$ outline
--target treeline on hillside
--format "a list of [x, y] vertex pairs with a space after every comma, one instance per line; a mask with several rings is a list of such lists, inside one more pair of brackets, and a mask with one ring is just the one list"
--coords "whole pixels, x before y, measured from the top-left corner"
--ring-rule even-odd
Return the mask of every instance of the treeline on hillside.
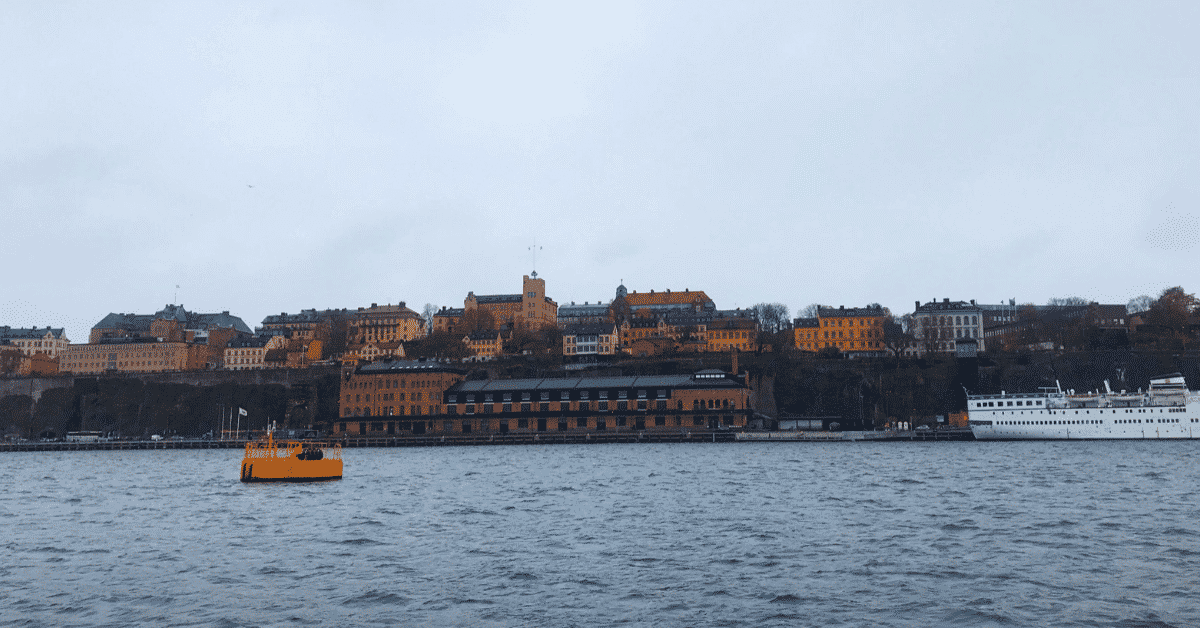
[[338, 379], [330, 374], [310, 384], [294, 385], [290, 388], [279, 384], [249, 385], [226, 383], [210, 386], [148, 382], [133, 378], [80, 378], [70, 387], [51, 389], [42, 394], [36, 405], [29, 395], [12, 395], [0, 398], [0, 429], [4, 434], [30, 438], [40, 437], [57, 438], [70, 431], [99, 431], [127, 437], [143, 437], [152, 434], [194, 437], [220, 433], [222, 410], [227, 418], [232, 407], [236, 426], [238, 408], [246, 409], [248, 415], [242, 418], [241, 429], [262, 429], [268, 420], [275, 421], [280, 427], [305, 428], [312, 426], [320, 428], [337, 415]]

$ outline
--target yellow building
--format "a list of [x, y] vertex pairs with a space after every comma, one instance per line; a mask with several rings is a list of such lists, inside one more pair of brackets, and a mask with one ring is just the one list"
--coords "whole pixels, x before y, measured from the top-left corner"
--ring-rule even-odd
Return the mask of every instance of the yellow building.
[[821, 330], [820, 319], [814, 317], [812, 318], [798, 318], [794, 320], [793, 329], [794, 344], [795, 348], [804, 351], [815, 352], [820, 348], [819, 344], [819, 340]]
[[267, 368], [266, 355], [269, 350], [286, 348], [288, 339], [281, 335], [265, 337], [261, 336], [252, 338], [234, 339], [225, 347], [224, 353], [223, 368], [227, 370], [257, 370]]
[[728, 352], [735, 349], [741, 351], [757, 351], [757, 324], [755, 320], [747, 318], [727, 318], [725, 319], [715, 319], [709, 322], [706, 327], [707, 351], [714, 352]]
[[348, 344], [352, 346], [370, 343], [402, 341], [410, 341], [426, 336], [424, 321], [418, 313], [406, 307], [405, 302], [400, 302], [396, 305], [389, 304], [382, 306], [372, 303], [369, 308], [360, 308], [349, 314], [348, 329]]
[[493, 328], [520, 327], [535, 329], [557, 324], [557, 304], [546, 295], [545, 280], [538, 278], [536, 272], [522, 278], [522, 294], [477, 295], [473, 292], [468, 293], [462, 309], [454, 308], [444, 308], [434, 314], [434, 332], [455, 332], [459, 330], [464, 319], [471, 318], [476, 310], [486, 310], [491, 320], [488, 326]]
[[818, 310], [819, 327], [816, 340], [817, 350], [828, 347], [836, 347], [838, 351], [851, 355], [869, 356], [876, 355], [884, 355], [883, 326], [885, 315], [883, 308], [879, 306], [847, 309], [844, 305], [837, 308], [820, 306]]
[[491, 359], [503, 353], [503, 337], [500, 331], [492, 330], [481, 330], [469, 334], [463, 337], [463, 341], [467, 346], [473, 357]]

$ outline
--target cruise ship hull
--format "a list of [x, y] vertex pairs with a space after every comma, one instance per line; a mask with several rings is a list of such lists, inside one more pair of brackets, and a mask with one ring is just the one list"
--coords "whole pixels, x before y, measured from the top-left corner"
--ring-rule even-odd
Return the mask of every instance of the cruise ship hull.
[[1060, 390], [1036, 394], [968, 395], [969, 426], [977, 440], [1113, 440], [1136, 439], [1143, 440], [1200, 439], [1200, 394], [1189, 391], [1178, 373], [1153, 380], [1147, 393], [1115, 393], [1111, 391], [1083, 394], [1065, 393]]

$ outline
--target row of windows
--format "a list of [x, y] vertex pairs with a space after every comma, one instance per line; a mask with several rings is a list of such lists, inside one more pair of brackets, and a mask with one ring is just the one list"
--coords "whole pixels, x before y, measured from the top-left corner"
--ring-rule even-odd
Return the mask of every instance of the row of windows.
[[[457, 426], [462, 433], [471, 433], [476, 430], [487, 431], [494, 429], [502, 433], [514, 429], [534, 429], [538, 431], [580, 429], [606, 430], [609, 426], [641, 429], [648, 425], [657, 427], [672, 426], [713, 427], [719, 425], [732, 426], [737, 424], [735, 416], [679, 415], [669, 417], [660, 415], [650, 418], [618, 416], [614, 417], [592, 417], [560, 418], [554, 421], [521, 419], [492, 419], [453, 421], [443, 421], [441, 425], [444, 432], [453, 432]], [[356, 426], [360, 435], [372, 432], [393, 434], [397, 431], [424, 431], [425, 423], [421, 421], [376, 422], [359, 422]], [[343, 422], [337, 425], [337, 432], [346, 433], [350, 424]]]
[[[424, 414], [433, 415], [438, 414], [437, 410], [437, 406], [431, 405], [426, 407], [424, 406], [412, 405], [407, 407], [407, 414], [416, 416]], [[372, 416], [372, 409], [368, 407], [358, 407], [352, 408], [348, 406], [343, 409], [343, 416]], [[376, 416], [401, 416], [406, 414], [406, 406], [389, 406], [381, 409], [381, 414]]]
[[[375, 401], [405, 401], [406, 393], [380, 393], [375, 395]], [[370, 403], [372, 400], [372, 394], [355, 394], [353, 400], [355, 403], [364, 401]], [[408, 401], [422, 401], [425, 394], [421, 392], [407, 393]], [[351, 394], [346, 394], [345, 403], [351, 403]]]
[[[544, 412], [561, 411], [559, 412], [571, 411], [570, 401], [562, 401], [552, 410], [550, 402], [539, 402], [536, 408], [529, 402], [522, 402], [519, 407], [521, 413], [528, 413], [532, 411]], [[725, 409], [736, 408], [736, 400], [724, 399], [710, 399], [704, 400], [694, 399], [692, 409]], [[463, 405], [464, 414], [475, 414], [477, 409], [484, 414], [495, 413], [495, 403], [485, 402], [478, 406], [474, 403], [467, 403]], [[627, 400], [616, 401], [614, 408], [608, 401], [598, 401], [596, 407], [597, 411], [625, 411], [631, 409]], [[647, 400], [637, 400], [636, 409], [642, 411], [650, 409], [665, 410], [669, 407], [667, 400], [657, 400], [652, 407]], [[576, 411], [591, 411], [591, 401], [578, 401]], [[509, 402], [501, 403], [501, 413], [513, 413], [513, 404]], [[458, 406], [453, 404], [447, 407], [447, 414], [457, 414]], [[677, 410], [684, 410], [684, 401], [678, 400], [676, 406]]]
[[[1042, 400], [1016, 400], [1015, 405], [1019, 407], [1024, 406], [1042, 406]], [[1005, 401], [999, 401], [997, 402], [977, 402], [975, 407], [1005, 407]], [[1014, 406], [1014, 401], [1007, 401], [1007, 406], [1010, 407]]]
[[852, 327], [856, 325], [863, 327], [871, 326], [872, 327], [881, 325], [881, 321], [874, 319], [859, 320], [855, 319], [835, 319], [825, 318], [820, 321], [822, 327], [842, 327], [845, 320], [845, 326]]
[[[474, 403], [479, 396], [484, 403], [490, 403], [495, 401], [495, 394], [484, 394], [480, 395], [468, 393], [462, 396], [466, 403]], [[559, 391], [556, 398], [561, 401], [567, 401], [572, 399], [571, 391]], [[540, 391], [537, 398], [541, 401], [550, 401], [552, 396], [551, 391]], [[613, 396], [618, 399], [628, 399], [630, 390], [617, 390]], [[589, 400], [593, 391], [581, 390], [576, 397], [580, 400]], [[597, 399], [604, 400], [610, 399], [610, 390], [597, 391]], [[668, 389], [656, 389], [656, 398], [663, 399], [668, 397]], [[518, 393], [521, 401], [531, 401], [533, 393], [529, 392]], [[645, 399], [648, 395], [648, 389], [636, 390], [636, 398]], [[511, 402], [514, 398], [514, 393], [502, 393], [501, 400], [505, 402]], [[459, 394], [450, 394], [448, 398], [448, 403], [458, 403]]]
[[[1042, 421], [996, 421], [995, 425], [1061, 425], [1084, 424], [1104, 424], [1104, 420], [1044, 420]], [[1162, 424], [1167, 423], [1172, 424], [1180, 422], [1180, 419], [1160, 418], [1158, 419], [1123, 419], [1113, 420], [1113, 424], [1132, 424], [1155, 423]], [[1191, 423], [1200, 422], [1200, 419], [1189, 419]]]

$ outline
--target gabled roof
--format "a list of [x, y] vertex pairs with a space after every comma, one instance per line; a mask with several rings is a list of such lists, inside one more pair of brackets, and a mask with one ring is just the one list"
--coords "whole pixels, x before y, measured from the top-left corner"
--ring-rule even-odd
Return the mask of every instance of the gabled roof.
[[475, 298], [478, 303], [518, 303], [522, 301], [522, 295], [518, 294], [506, 294], [502, 295], [476, 295]]
[[821, 306], [818, 309], [818, 318], [864, 317], [878, 317], [883, 316], [883, 307], [845, 308], [843, 305], [837, 308]]
[[709, 377], [702, 377], [707, 371], [694, 374], [635, 376], [560, 378], [542, 378], [499, 380], [486, 380], [464, 381], [450, 388], [450, 392], [489, 392], [596, 389], [642, 389], [651, 390], [657, 388], [744, 388], [742, 384], [720, 371], [713, 371]]
[[264, 318], [262, 322], [263, 325], [276, 325], [315, 324], [327, 317], [338, 314], [347, 314], [347, 309], [335, 310], [328, 309], [324, 310], [309, 309], [303, 310], [296, 314], [290, 314], [283, 312], [279, 315], [269, 315]]
[[49, 333], [53, 338], [58, 339], [63, 338], [64, 328], [14, 328], [7, 326], [0, 326], [0, 338], [7, 339], [42, 339]]
[[228, 343], [225, 347], [234, 349], [243, 348], [260, 348], [265, 347], [270, 340], [272, 336], [255, 336], [257, 337], [239, 338], [235, 338]]
[[216, 328], [232, 328], [247, 335], [253, 333], [240, 317], [230, 315], [228, 311], [217, 313], [196, 313], [186, 311], [182, 305], [169, 304], [153, 315], [110, 313], [92, 328], [95, 329], [122, 329], [128, 331], [148, 331], [153, 320], [162, 319], [179, 321], [186, 330], [206, 330]]
[[702, 291], [695, 291], [673, 292], [669, 290], [665, 292], [629, 292], [625, 297], [626, 303], [633, 308], [645, 306], [666, 305], [704, 305], [712, 300]]
[[585, 323], [583, 324], [572, 324], [565, 327], [562, 332], [564, 336], [593, 335], [615, 334], [616, 325], [609, 323]]
[[363, 374], [385, 374], [393, 372], [442, 372], [460, 374], [467, 373], [462, 369], [453, 367], [443, 363], [435, 361], [403, 360], [391, 360], [374, 362], [360, 366], [356, 369], [356, 373]]

